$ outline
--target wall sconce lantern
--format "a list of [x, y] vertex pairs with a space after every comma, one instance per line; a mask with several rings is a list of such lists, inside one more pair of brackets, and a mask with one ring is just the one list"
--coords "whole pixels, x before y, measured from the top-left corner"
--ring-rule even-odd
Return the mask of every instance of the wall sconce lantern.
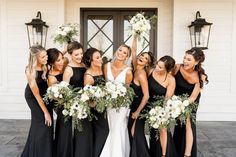
[[191, 22], [191, 25], [187, 26], [189, 27], [191, 43], [192, 48], [199, 48], [203, 50], [206, 49], [208, 49], [208, 45], [209, 41], [210, 31], [212, 23], [206, 22], [206, 20], [202, 18], [200, 18], [201, 16], [199, 11], [196, 12], [196, 17], [195, 21]]
[[29, 46], [30, 47], [34, 45], [40, 45], [44, 47], [45, 49], [46, 43], [47, 31], [49, 26], [45, 24], [47, 23], [43, 21], [42, 22], [41, 16], [41, 12], [39, 11], [38, 10], [37, 15], [35, 19], [32, 19], [32, 21], [28, 23], [24, 23], [26, 24], [28, 36]]

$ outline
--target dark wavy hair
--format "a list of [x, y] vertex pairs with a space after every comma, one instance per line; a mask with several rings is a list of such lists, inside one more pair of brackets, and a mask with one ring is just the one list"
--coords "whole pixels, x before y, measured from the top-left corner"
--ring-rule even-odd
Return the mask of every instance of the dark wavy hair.
[[166, 71], [169, 72], [171, 72], [175, 66], [175, 60], [170, 56], [166, 55], [162, 57], [158, 60], [158, 62], [161, 61], [164, 63]]
[[51, 68], [52, 66], [58, 58], [60, 53], [61, 54], [63, 55], [62, 52], [55, 48], [50, 48], [46, 50], [48, 57], [48, 66], [49, 64]]
[[144, 54], [148, 54], [150, 58], [150, 60], [148, 64], [148, 67], [151, 68], [155, 65], [155, 58], [152, 52], [151, 51], [147, 51], [145, 52], [141, 52], [138, 56], [139, 58], [139, 56]]
[[89, 68], [91, 65], [92, 60], [93, 56], [93, 55], [95, 52], [99, 52], [101, 55], [101, 53], [98, 49], [91, 47], [92, 48], [88, 48], [84, 54], [83, 56], [83, 60], [82, 58], [84, 65], [85, 63], [85, 66]]
[[81, 48], [83, 51], [83, 47], [82, 44], [76, 41], [72, 41], [74, 42], [70, 42], [67, 47], [67, 52], [70, 54], [72, 54], [74, 50], [77, 50]]
[[193, 56], [196, 62], [197, 60], [198, 64], [195, 67], [195, 69], [198, 73], [198, 75], [200, 83], [200, 87], [202, 88], [204, 84], [202, 78], [203, 74], [206, 78], [205, 80], [207, 84], [209, 82], [208, 77], [208, 76], [205, 72], [205, 71], [202, 67], [202, 63], [203, 63], [205, 59], [205, 55], [203, 51], [199, 48], [193, 48], [191, 49], [186, 51], [186, 54], [189, 54]]

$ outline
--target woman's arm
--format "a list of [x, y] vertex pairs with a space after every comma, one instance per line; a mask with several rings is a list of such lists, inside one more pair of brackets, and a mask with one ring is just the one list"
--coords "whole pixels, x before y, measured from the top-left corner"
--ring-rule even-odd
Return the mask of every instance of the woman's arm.
[[135, 70], [136, 70], [137, 62], [137, 55], [136, 57], [137, 53], [137, 36], [136, 38], [134, 35], [133, 40], [131, 48], [132, 56], [132, 61], [134, 69]]
[[72, 78], [73, 72], [73, 71], [71, 67], [67, 66], [65, 69], [65, 70], [63, 74], [63, 81], [65, 81], [69, 83], [70, 81], [71, 76]]
[[48, 86], [52, 86], [54, 84], [58, 83], [57, 78], [56, 80], [55, 76], [48, 75]]
[[52, 124], [52, 120], [51, 117], [49, 113], [41, 96], [40, 95], [39, 89], [37, 84], [35, 78], [34, 79], [32, 75], [29, 75], [31, 74], [27, 71], [26, 70], [26, 75], [29, 86], [31, 90], [39, 105], [44, 114], [45, 120], [45, 124], [49, 126], [53, 125]]
[[94, 84], [94, 80], [92, 76], [86, 72], [84, 75], [84, 86], [87, 85], [93, 85]]
[[175, 79], [172, 75], [168, 74], [169, 76], [168, 77], [169, 81], [167, 87], [167, 89], [165, 97], [167, 99], [171, 98], [174, 94], [175, 89], [176, 85]]
[[127, 85], [131, 85], [129, 84], [131, 83], [133, 78], [133, 74], [131, 69], [129, 69], [126, 73], [126, 78], [125, 82]]
[[193, 91], [189, 97], [189, 102], [192, 103], [196, 100], [201, 90], [200, 85], [200, 83], [199, 82], [195, 83], [195, 85]]
[[139, 75], [138, 76], [139, 83], [141, 86], [142, 91], [143, 95], [141, 102], [139, 105], [139, 106], [136, 111], [132, 114], [132, 118], [135, 119], [137, 119], [138, 118], [140, 113], [145, 106], [148, 101], [149, 97], [149, 93], [148, 84], [146, 73], [145, 71], [141, 71]]

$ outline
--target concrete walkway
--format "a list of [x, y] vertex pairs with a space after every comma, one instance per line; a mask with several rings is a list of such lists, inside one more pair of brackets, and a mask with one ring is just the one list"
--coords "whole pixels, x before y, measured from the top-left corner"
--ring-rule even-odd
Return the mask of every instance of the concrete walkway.
[[[197, 122], [197, 126], [198, 148], [198, 157], [236, 157], [236, 122]], [[29, 120], [0, 120], [0, 157], [17, 157], [21, 154], [28, 134], [30, 122]]]

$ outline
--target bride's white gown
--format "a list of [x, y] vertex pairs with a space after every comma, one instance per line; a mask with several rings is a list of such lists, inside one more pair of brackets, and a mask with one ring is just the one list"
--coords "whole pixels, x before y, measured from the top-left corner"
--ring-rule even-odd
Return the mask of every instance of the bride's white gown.
[[[130, 150], [130, 146], [128, 132], [127, 124], [128, 122], [129, 108], [123, 107], [122, 106], [119, 110], [113, 109], [108, 109], [107, 111], [107, 115], [109, 127], [109, 133], [103, 149], [101, 153], [100, 157], [129, 157]], [[108, 80], [118, 82], [125, 83], [126, 77], [126, 72], [131, 68], [129, 67], [125, 68], [115, 79], [111, 71], [111, 66], [109, 62], [107, 65], [107, 78]]]

